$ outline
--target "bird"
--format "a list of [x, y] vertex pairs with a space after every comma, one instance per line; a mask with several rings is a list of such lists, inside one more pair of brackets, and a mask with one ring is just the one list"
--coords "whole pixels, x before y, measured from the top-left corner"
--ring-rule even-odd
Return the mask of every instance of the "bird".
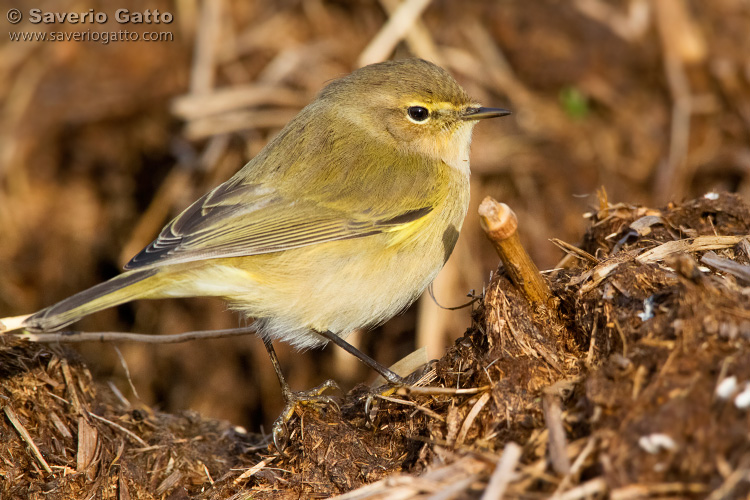
[[301, 350], [323, 346], [331, 341], [349, 350], [395, 384], [402, 379], [345, 341], [351, 331], [378, 326], [410, 306], [435, 278], [453, 251], [468, 209], [470, 168], [469, 154], [473, 127], [481, 120], [511, 114], [507, 109], [484, 107], [471, 98], [446, 70], [423, 59], [407, 58], [368, 65], [330, 83], [253, 158], [233, 176], [197, 200], [164, 227], [156, 239], [131, 259], [122, 274], [63, 300], [28, 317], [21, 326], [31, 332], [51, 332], [60, 330], [89, 314], [138, 299], [208, 296], [225, 298], [230, 309], [251, 320], [269, 352], [287, 401], [291, 404], [299, 399], [284, 380], [271, 342], [284, 341]]

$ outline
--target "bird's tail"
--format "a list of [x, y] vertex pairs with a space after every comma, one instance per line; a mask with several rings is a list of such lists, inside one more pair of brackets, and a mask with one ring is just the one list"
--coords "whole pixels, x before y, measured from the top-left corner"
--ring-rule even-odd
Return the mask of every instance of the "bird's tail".
[[126, 272], [107, 281], [99, 284], [63, 300], [32, 315], [24, 321], [22, 327], [33, 332], [52, 332], [63, 328], [90, 314], [140, 298], [146, 298], [155, 291], [151, 287], [142, 282], [158, 272], [153, 269]]

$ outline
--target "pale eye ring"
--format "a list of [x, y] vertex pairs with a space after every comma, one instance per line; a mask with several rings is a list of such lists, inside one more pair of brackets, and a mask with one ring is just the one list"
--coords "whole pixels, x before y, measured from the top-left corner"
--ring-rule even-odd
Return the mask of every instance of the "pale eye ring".
[[412, 106], [407, 109], [407, 113], [410, 119], [416, 122], [423, 122], [429, 118], [429, 111], [427, 108], [420, 106]]

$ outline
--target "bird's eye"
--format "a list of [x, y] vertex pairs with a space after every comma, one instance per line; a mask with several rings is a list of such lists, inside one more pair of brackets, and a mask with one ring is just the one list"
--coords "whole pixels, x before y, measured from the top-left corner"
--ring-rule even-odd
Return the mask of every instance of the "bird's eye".
[[407, 109], [408, 116], [414, 121], [418, 122], [422, 122], [426, 120], [429, 116], [429, 111], [427, 108], [419, 106], [412, 106]]

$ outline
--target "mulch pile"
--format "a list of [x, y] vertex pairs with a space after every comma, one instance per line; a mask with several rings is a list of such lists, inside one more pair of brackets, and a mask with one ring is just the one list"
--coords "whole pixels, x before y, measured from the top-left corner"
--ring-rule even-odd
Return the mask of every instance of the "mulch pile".
[[85, 365], [63, 347], [45, 347], [0, 336], [0, 437], [0, 498], [200, 498], [319, 498], [340, 494], [349, 499], [398, 498], [474, 498], [485, 488], [493, 498], [527, 498], [559, 494], [559, 498], [635, 498], [650, 497], [713, 498], [741, 497], [748, 494], [750, 391], [750, 298], [746, 287], [750, 282], [750, 208], [738, 195], [710, 193], [701, 198], [659, 209], [610, 202], [601, 194], [599, 207], [587, 215], [591, 224], [578, 248], [558, 241], [568, 252], [558, 268], [545, 274], [555, 297], [548, 307], [532, 307], [499, 270], [475, 309], [473, 325], [443, 358], [429, 365], [422, 377], [422, 389], [378, 393], [364, 414], [369, 387], [359, 386], [343, 397], [338, 408], [300, 410], [289, 424], [289, 446], [280, 454], [266, 438], [192, 413], [173, 415], [131, 406], [117, 391], [94, 380]]

